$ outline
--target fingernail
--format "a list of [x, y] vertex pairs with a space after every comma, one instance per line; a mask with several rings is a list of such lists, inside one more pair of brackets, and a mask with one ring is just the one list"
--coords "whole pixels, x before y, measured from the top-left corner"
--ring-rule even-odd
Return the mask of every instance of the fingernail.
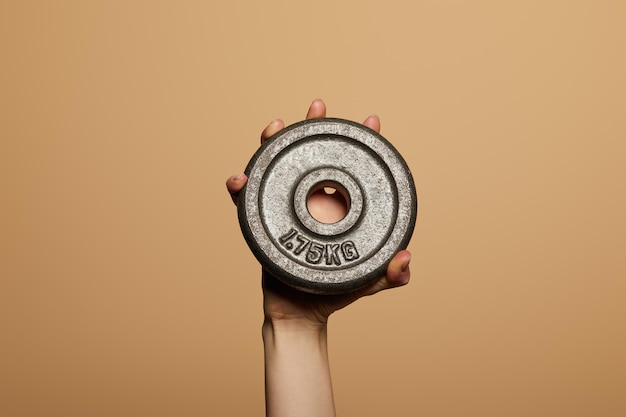
[[236, 181], [240, 181], [244, 179], [244, 173], [240, 173], [238, 174], [233, 176], [232, 179]]
[[407, 272], [409, 268], [410, 260], [411, 260], [410, 257], [402, 267], [401, 270], [403, 272]]

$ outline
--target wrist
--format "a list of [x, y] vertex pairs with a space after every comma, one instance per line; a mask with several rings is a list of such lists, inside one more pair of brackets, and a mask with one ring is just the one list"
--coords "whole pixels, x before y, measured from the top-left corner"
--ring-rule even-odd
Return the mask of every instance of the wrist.
[[313, 335], [326, 333], [327, 325], [327, 320], [312, 320], [308, 318], [297, 317], [279, 318], [269, 316], [265, 316], [262, 328], [264, 334], [268, 332], [284, 334], [308, 334]]
[[278, 355], [291, 363], [296, 363], [300, 364], [304, 358], [312, 363], [315, 363], [327, 361], [328, 356], [327, 347], [327, 324], [315, 323], [305, 320], [296, 319], [282, 320], [275, 320], [266, 318], [262, 327], [262, 337], [266, 358], [273, 357]]

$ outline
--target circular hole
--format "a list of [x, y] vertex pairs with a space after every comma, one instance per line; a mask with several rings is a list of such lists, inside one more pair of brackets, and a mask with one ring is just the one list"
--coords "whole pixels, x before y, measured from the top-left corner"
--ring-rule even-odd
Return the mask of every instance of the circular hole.
[[307, 198], [307, 208], [312, 217], [321, 223], [330, 224], [338, 222], [345, 217], [350, 207], [350, 198], [346, 189], [338, 183], [331, 181], [326, 181], [315, 185], [311, 190]]

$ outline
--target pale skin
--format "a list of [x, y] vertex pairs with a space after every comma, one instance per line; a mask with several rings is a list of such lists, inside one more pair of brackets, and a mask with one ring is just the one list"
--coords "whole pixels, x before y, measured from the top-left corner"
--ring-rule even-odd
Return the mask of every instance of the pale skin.
[[[406, 285], [410, 278], [409, 264], [411, 257], [410, 251], [402, 250], [392, 259], [384, 276], [370, 286], [352, 293], [332, 296], [305, 293], [286, 286], [264, 270], [262, 274], [264, 321], [262, 328], [265, 357], [266, 417], [335, 417], [335, 412], [327, 346], [327, 325], [329, 316], [334, 312], [345, 307], [360, 298], [388, 289]], [[308, 207], [311, 214], [319, 220], [329, 223], [337, 221], [345, 215], [346, 209], [345, 203], [336, 195], [330, 195], [320, 191], [309, 198]], [[247, 179], [243, 173], [227, 178], [226, 185], [234, 201]], [[326, 117], [326, 104], [320, 99], [313, 101], [306, 114], [307, 119]], [[263, 131], [261, 137], [262, 143], [286, 126], [282, 120], [275, 119]], [[362, 124], [376, 131], [380, 132], [380, 121], [377, 116], [368, 116]]]

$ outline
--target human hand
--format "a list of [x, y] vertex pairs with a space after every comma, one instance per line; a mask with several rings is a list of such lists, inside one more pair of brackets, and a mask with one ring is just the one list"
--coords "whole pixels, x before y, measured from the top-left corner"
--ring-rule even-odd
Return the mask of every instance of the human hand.
[[[266, 320], [273, 323], [290, 324], [318, 327], [325, 325], [330, 314], [350, 304], [363, 296], [371, 295], [386, 289], [402, 286], [408, 284], [410, 276], [409, 265], [411, 253], [405, 249], [396, 254], [389, 264], [385, 275], [369, 286], [351, 293], [334, 295], [323, 295], [306, 293], [289, 287], [264, 270], [263, 277], [264, 309]], [[310, 196], [307, 205], [312, 216], [320, 221], [328, 223], [336, 222], [345, 216], [347, 209], [345, 201], [340, 197], [339, 193], [327, 194], [322, 189]], [[229, 177], [226, 182], [227, 188], [236, 204], [238, 194], [245, 184], [247, 179], [244, 173]], [[308, 110], [306, 119], [322, 118], [326, 116], [326, 106], [322, 100], [314, 100]], [[261, 137], [261, 144], [285, 127], [284, 121], [277, 119], [269, 124], [263, 131]], [[378, 132], [380, 131], [380, 122], [377, 116], [368, 116], [362, 124]]]

